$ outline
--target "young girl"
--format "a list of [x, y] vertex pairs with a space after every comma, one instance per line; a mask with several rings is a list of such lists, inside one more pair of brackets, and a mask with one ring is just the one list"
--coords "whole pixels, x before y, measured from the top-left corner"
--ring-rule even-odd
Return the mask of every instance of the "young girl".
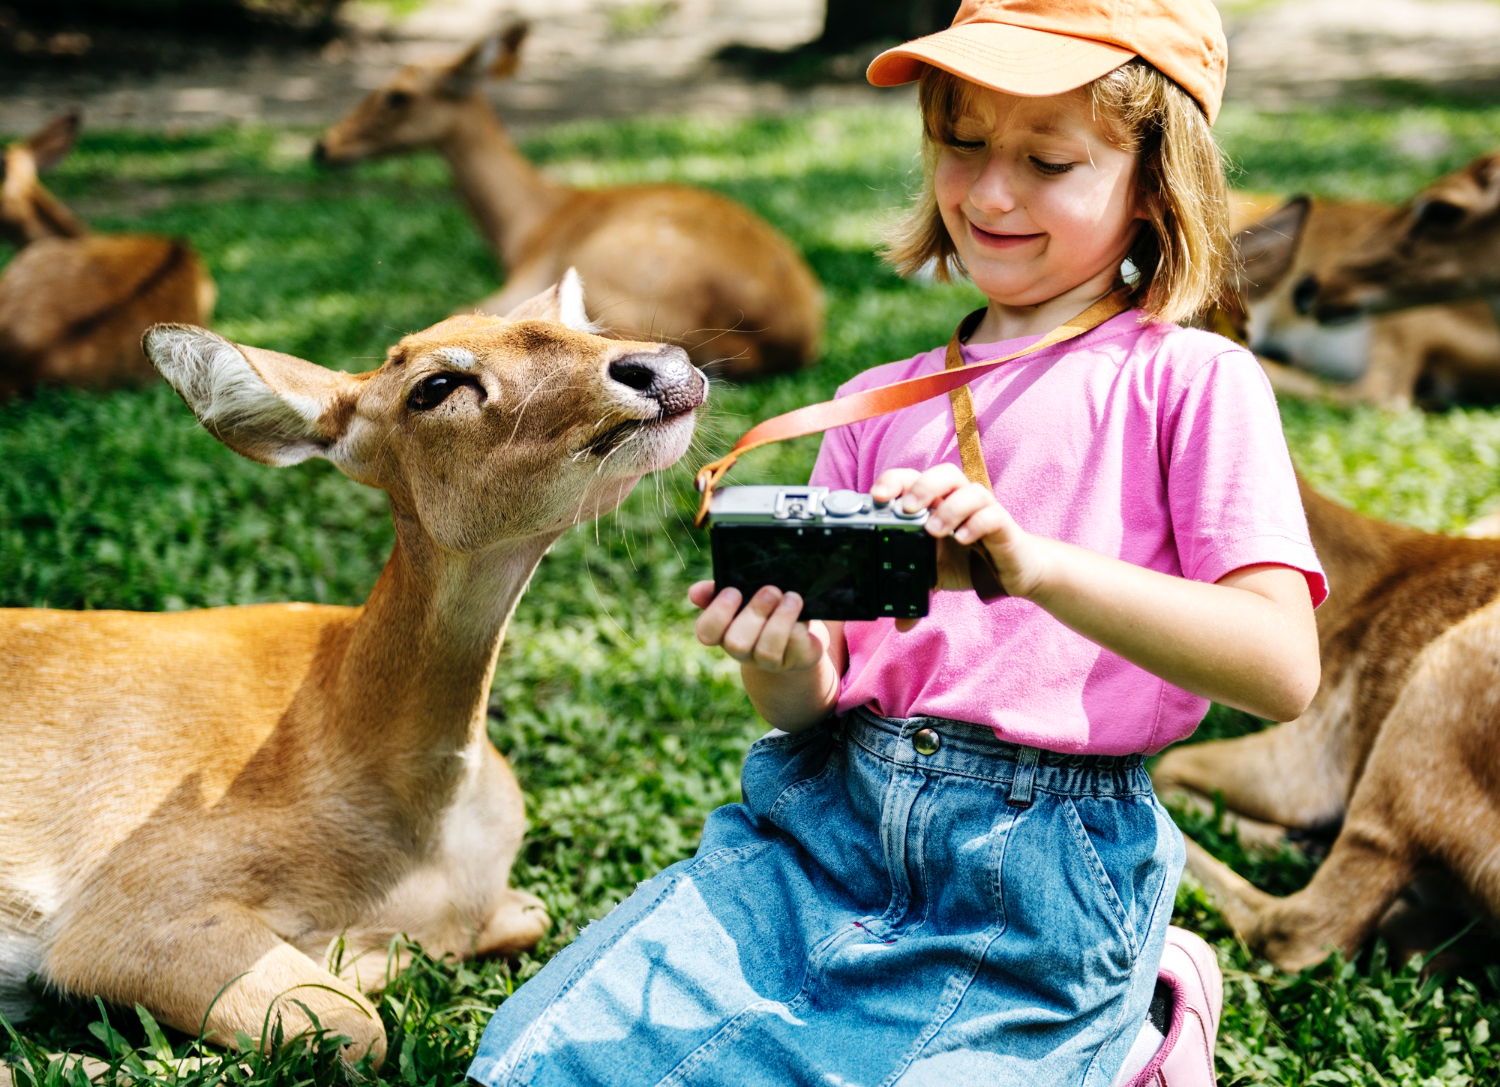
[[[1069, 341], [1010, 361], [970, 385], [991, 490], [967, 477], [947, 397], [827, 433], [811, 481], [929, 510], [928, 532], [986, 553], [1008, 596], [982, 603], [962, 574], [945, 576], [927, 617], [914, 623], [801, 621], [798, 597], [767, 586], [747, 601], [704, 582], [692, 587], [699, 639], [739, 660], [749, 697], [774, 730], [751, 749], [743, 773], [744, 802], [712, 813], [696, 858], [665, 870], [565, 950], [496, 1012], [469, 1075], [485, 1084], [781, 1084], [1108, 1085], [1117, 1078], [1147, 1020], [1185, 846], [1152, 793], [1141, 757], [1192, 733], [1211, 699], [1278, 721], [1298, 716], [1319, 683], [1313, 608], [1325, 594], [1269, 386], [1251, 354], [1209, 333], [1176, 326], [1216, 299], [1226, 272], [1227, 210], [1220, 160], [1209, 130], [1223, 90], [1226, 44], [1210, 0], [965, 0], [951, 29], [882, 54], [869, 70], [877, 85], [920, 79], [929, 183], [891, 253], [898, 268], [962, 269], [990, 300], [961, 353], [969, 364], [1010, 354], [1118, 290], [1133, 307]], [[945, 368], [943, 348], [861, 374], [840, 395]]]

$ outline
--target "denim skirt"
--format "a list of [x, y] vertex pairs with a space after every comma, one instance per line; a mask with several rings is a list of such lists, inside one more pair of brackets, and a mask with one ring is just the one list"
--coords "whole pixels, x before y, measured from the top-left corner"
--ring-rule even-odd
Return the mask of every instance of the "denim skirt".
[[797, 734], [772, 733], [752, 746], [742, 774], [743, 801], [711, 813], [696, 857], [667, 868], [580, 936], [500, 1007], [489, 1024], [467, 1075], [487, 1086], [677, 1085], [988, 1085], [1108, 1087], [1147, 1015], [1184, 854], [1182, 836], [1156, 800], [1140, 756], [1068, 756], [998, 741], [989, 728], [937, 718], [888, 719], [860, 710]]

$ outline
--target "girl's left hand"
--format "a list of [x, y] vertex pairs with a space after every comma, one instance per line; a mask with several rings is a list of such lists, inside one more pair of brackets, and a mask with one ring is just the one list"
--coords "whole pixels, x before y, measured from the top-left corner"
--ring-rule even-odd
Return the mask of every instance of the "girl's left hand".
[[927, 531], [939, 539], [938, 588], [942, 590], [971, 589], [965, 547], [974, 546], [985, 548], [1007, 594], [1028, 599], [1039, 589], [1046, 575], [1047, 560], [1045, 540], [1025, 533], [987, 487], [967, 480], [959, 466], [944, 463], [920, 473], [912, 469], [892, 469], [882, 473], [871, 489], [871, 497], [880, 502], [902, 502], [909, 513], [927, 507], [931, 512], [925, 526]]

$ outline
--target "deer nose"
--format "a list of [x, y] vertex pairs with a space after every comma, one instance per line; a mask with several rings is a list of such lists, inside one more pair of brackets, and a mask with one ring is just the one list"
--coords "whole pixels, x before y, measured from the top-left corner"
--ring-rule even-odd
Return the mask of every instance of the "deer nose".
[[321, 138], [315, 144], [312, 153], [312, 160], [315, 165], [321, 167], [325, 167], [329, 165], [329, 155], [326, 146]]
[[706, 383], [701, 373], [691, 365], [685, 352], [672, 346], [656, 354], [632, 354], [610, 361], [607, 372], [610, 379], [657, 403], [663, 417], [675, 416], [694, 409], [702, 404], [705, 398]]
[[1318, 295], [1319, 285], [1316, 275], [1312, 274], [1307, 274], [1295, 284], [1292, 295], [1293, 306], [1300, 315], [1307, 316], [1311, 314]]

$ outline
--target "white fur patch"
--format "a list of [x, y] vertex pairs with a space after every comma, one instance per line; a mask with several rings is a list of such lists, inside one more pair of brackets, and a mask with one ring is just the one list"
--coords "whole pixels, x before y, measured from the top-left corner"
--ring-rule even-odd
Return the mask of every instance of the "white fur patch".
[[316, 424], [324, 406], [312, 396], [275, 393], [234, 344], [206, 330], [184, 326], [161, 326], [148, 331], [144, 341], [146, 352], [157, 369], [190, 406], [204, 427], [217, 436], [254, 444], [256, 452], [275, 465], [293, 465], [325, 451]]
[[589, 320], [585, 311], [583, 283], [575, 267], [568, 267], [559, 285], [558, 301], [559, 307], [558, 320], [567, 327], [576, 331], [596, 334], [600, 329]]
[[465, 370], [472, 370], [477, 364], [477, 359], [473, 352], [463, 348], [455, 347], [445, 347], [434, 351], [434, 357], [443, 360], [456, 369]]

